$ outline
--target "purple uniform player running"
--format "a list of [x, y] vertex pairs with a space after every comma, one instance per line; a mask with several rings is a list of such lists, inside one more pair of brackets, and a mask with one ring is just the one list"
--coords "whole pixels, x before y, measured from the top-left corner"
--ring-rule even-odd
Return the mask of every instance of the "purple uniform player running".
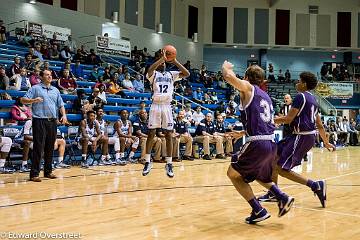
[[[286, 214], [290, 209], [295, 199], [288, 196], [279, 189], [271, 180], [272, 172], [272, 164], [275, 158], [276, 152], [276, 145], [274, 142], [274, 128], [272, 103], [270, 97], [257, 86], [264, 80], [264, 71], [258, 66], [252, 66], [248, 68], [245, 74], [245, 80], [238, 79], [233, 71], [233, 65], [225, 60], [223, 66], [223, 76], [230, 84], [240, 91], [241, 104], [240, 105], [242, 120], [248, 136], [246, 144], [233, 156], [231, 165], [229, 167], [227, 174], [238, 192], [246, 199], [252, 208], [251, 215], [245, 219], [246, 223], [253, 224], [264, 220], [270, 217], [270, 215], [265, 208], [263, 208], [255, 197], [249, 183], [256, 180], [274, 194], [278, 200], [279, 212], [278, 216], [280, 217]], [[245, 132], [238, 132], [231, 134], [236, 138], [241, 137]]]
[[[291, 108], [287, 116], [276, 118], [275, 123], [280, 124], [282, 123], [290, 125], [294, 133], [278, 143], [277, 160], [277, 165], [273, 175], [273, 181], [277, 183], [279, 174], [284, 177], [301, 184], [306, 185], [317, 195], [323, 207], [325, 207], [326, 197], [326, 182], [322, 180], [318, 181], [314, 181], [307, 179], [291, 170], [294, 167], [300, 165], [303, 158], [312, 147], [314, 147], [317, 130], [318, 129], [320, 135], [324, 142], [324, 146], [330, 150], [335, 149], [335, 147], [329, 143], [324, 130], [318, 110], [318, 105], [314, 96], [309, 91], [314, 89], [317, 84], [317, 80], [314, 74], [307, 72], [300, 73], [300, 79], [296, 86], [298, 93], [295, 98]], [[269, 192], [263, 196], [259, 197], [259, 201], [277, 201], [272, 193]]]

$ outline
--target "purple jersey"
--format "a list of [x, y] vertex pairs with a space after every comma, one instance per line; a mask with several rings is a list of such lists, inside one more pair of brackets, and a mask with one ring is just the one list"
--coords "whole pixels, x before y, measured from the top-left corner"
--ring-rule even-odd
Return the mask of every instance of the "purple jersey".
[[267, 93], [262, 90], [257, 86], [253, 86], [253, 94], [251, 99], [247, 106], [243, 106], [240, 103], [241, 120], [244, 126], [246, 131], [249, 136], [266, 135], [272, 135], [275, 128], [273, 118], [273, 109], [272, 102], [270, 98]]
[[303, 93], [298, 93], [295, 98], [292, 105], [293, 108], [299, 109], [299, 111], [297, 115], [291, 123], [290, 125], [293, 130], [295, 133], [313, 131], [316, 129], [316, 116], [318, 112], [318, 105], [315, 97], [309, 92], [305, 92]]

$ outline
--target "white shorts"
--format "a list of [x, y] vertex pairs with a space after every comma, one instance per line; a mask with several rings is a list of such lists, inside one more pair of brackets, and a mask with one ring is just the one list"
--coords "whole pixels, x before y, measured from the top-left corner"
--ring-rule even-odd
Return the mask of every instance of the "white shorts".
[[1, 152], [5, 153], [9, 153], [12, 145], [12, 141], [11, 138], [7, 137], [1, 137], [0, 150]]
[[150, 109], [149, 116], [149, 121], [148, 128], [151, 129], [155, 129], [160, 128], [168, 130], [173, 130], [174, 121], [173, 120], [172, 110], [171, 105], [165, 104], [152, 104]]

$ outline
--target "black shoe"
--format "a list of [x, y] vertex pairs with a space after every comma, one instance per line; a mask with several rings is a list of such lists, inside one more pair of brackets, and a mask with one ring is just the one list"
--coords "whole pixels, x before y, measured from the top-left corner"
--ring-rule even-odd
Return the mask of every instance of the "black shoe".
[[206, 160], [212, 160], [211, 157], [207, 154], [203, 156], [203, 159]]
[[145, 176], [149, 174], [152, 168], [152, 163], [150, 162], [146, 162], [143, 169], [142, 175]]
[[220, 159], [226, 159], [226, 157], [222, 154], [217, 154], [215, 158]]
[[184, 160], [194, 161], [193, 160], [195, 159], [191, 156], [185, 156], [185, 155], [181, 158]]

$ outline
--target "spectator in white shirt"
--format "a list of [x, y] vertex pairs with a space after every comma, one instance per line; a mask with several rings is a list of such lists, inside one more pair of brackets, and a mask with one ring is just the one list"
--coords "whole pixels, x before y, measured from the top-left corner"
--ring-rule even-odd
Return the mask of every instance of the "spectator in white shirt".
[[206, 116], [202, 113], [201, 108], [199, 105], [196, 109], [196, 112], [192, 114], [192, 118], [195, 124], [196, 127], [205, 117]]
[[60, 60], [65, 61], [70, 60], [70, 61], [72, 60], [72, 56], [70, 52], [70, 50], [68, 46], [65, 46], [61, 52], [60, 55]]
[[68, 38], [69, 39], [64, 42], [64, 46], [65, 46], [69, 47], [70, 53], [73, 53], [74, 54], [77, 49], [76, 41], [74, 40], [72, 40], [72, 36], [70, 35], [69, 34]]
[[21, 74], [16, 74], [12, 76], [9, 80], [9, 85], [7, 86], [7, 90], [23, 90], [27, 91], [31, 86], [29, 78], [27, 76], [27, 72], [26, 68], [21, 68], [20, 73]]
[[132, 81], [130, 79], [130, 74], [126, 74], [125, 78], [122, 83], [124, 88], [127, 90], [134, 91], [134, 87]]

